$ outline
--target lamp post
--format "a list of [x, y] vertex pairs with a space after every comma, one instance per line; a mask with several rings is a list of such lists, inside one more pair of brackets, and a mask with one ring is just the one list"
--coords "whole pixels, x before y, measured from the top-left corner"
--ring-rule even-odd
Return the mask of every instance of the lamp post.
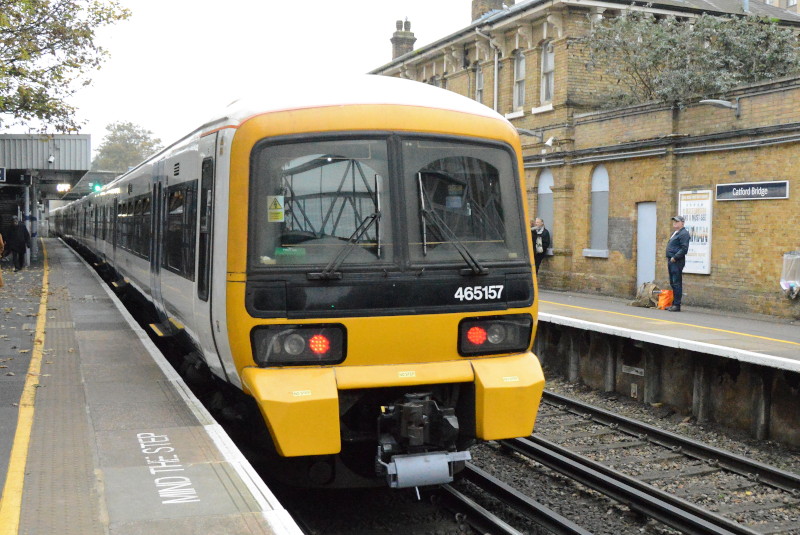
[[716, 107], [720, 108], [733, 109], [735, 112], [735, 118], [739, 119], [741, 110], [740, 107], [740, 99], [738, 96], [735, 100], [735, 103], [726, 100], [712, 99], [708, 99], [700, 100], [698, 104], [707, 104]]
[[538, 138], [540, 142], [544, 143], [547, 147], [552, 147], [557, 140], [554, 136], [549, 137], [545, 142], [544, 137], [544, 131], [533, 131], [526, 129], [520, 128], [516, 128], [519, 134]]

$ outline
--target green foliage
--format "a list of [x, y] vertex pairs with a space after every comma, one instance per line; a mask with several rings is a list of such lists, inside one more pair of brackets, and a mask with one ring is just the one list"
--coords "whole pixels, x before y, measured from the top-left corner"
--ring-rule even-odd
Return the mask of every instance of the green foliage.
[[152, 136], [152, 132], [130, 122], [115, 122], [106, 126], [107, 134], [98, 148], [97, 154], [92, 164], [92, 170], [99, 171], [112, 171], [121, 173], [138, 164], [161, 148], [161, 140]]
[[38, 121], [61, 132], [76, 130], [75, 109], [65, 101], [81, 86], [90, 83], [87, 73], [98, 68], [107, 55], [106, 51], [94, 43], [96, 29], [127, 18], [131, 13], [115, 0], [0, 0], [0, 126]]
[[673, 16], [657, 18], [652, 14], [639, 11], [628, 11], [618, 17], [595, 23], [591, 32], [579, 40], [588, 50], [591, 59], [586, 68], [602, 70], [615, 80], [620, 91], [607, 97], [611, 105], [633, 104], [656, 100], [677, 105], [690, 99], [720, 95], [739, 85], [772, 79], [800, 72], [800, 55], [793, 31], [780, 26], [774, 21], [756, 17], [718, 17], [705, 14], [693, 19], [677, 19]]

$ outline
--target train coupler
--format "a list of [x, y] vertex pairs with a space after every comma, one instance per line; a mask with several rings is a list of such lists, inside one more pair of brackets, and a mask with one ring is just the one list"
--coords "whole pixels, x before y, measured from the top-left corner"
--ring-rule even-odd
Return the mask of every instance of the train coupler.
[[468, 461], [472, 458], [468, 451], [457, 451], [455, 452], [439, 452], [398, 455], [391, 457], [387, 464], [380, 460], [380, 452], [377, 462], [381, 467], [388, 485], [392, 488], [404, 488], [443, 484], [453, 482], [455, 463]]
[[376, 458], [376, 470], [378, 474], [385, 476], [390, 488], [402, 488], [447, 483], [452, 481], [456, 463], [471, 459], [468, 451], [455, 451], [459, 432], [458, 422], [453, 408], [440, 408], [429, 393], [405, 394], [403, 400], [391, 405], [382, 407], [378, 422], [378, 450]]

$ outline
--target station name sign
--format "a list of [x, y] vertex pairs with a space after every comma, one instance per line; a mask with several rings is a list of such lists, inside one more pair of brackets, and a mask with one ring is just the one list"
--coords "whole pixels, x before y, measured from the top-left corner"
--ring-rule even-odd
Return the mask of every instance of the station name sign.
[[745, 200], [786, 199], [789, 197], [789, 186], [788, 181], [773, 181], [771, 182], [761, 182], [722, 184], [716, 185], [716, 201]]

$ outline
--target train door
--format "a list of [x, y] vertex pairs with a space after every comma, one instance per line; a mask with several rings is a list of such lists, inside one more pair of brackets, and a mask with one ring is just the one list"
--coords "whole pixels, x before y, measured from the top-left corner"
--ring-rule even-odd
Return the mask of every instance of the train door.
[[650, 282], [655, 280], [656, 257], [656, 202], [642, 202], [637, 204], [637, 279], [636, 288], [640, 287], [642, 283]]
[[200, 142], [200, 152], [203, 156], [201, 161], [200, 180], [198, 196], [198, 240], [196, 266], [195, 324], [198, 330], [197, 335], [207, 363], [212, 371], [221, 378], [226, 379], [226, 374], [220, 360], [212, 324], [213, 320], [212, 269], [214, 252], [213, 247], [214, 221], [215, 165], [215, 156], [217, 133], [202, 138]]
[[161, 265], [163, 232], [164, 206], [164, 182], [166, 177], [163, 160], [154, 164], [152, 190], [152, 207], [150, 253], [150, 282], [151, 294], [157, 309], [162, 316], [162, 320], [166, 319], [162, 300], [160, 275]]

